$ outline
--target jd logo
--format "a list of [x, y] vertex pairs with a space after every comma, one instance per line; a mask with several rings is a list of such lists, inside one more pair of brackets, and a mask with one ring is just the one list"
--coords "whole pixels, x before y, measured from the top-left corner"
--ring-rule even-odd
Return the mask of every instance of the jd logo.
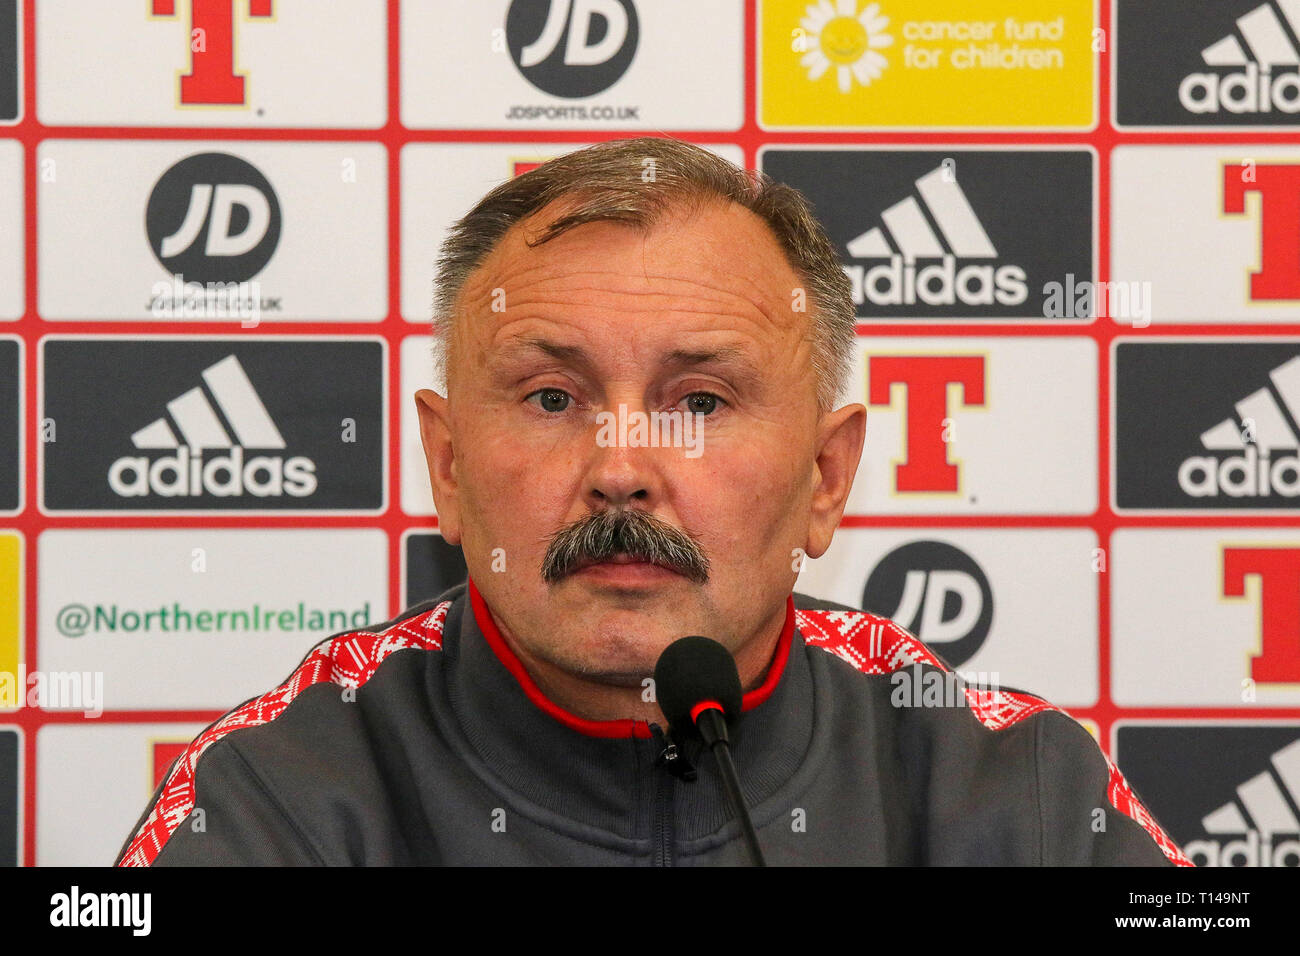
[[146, 228], [152, 251], [169, 274], [178, 274], [192, 282], [243, 282], [255, 276], [267, 263], [277, 247], [281, 226], [280, 208], [273, 187], [261, 172], [243, 159], [224, 153], [205, 153], [184, 158], [166, 171], [153, 188], [146, 211]]
[[507, 43], [513, 60], [523, 76], [535, 87], [551, 95], [569, 98], [587, 97], [607, 90], [623, 76], [635, 55], [639, 33], [637, 14], [631, 0], [514, 0], [507, 15], [506, 24]]
[[917, 636], [954, 667], [959, 667], [974, 657], [986, 639], [991, 626], [993, 611], [992, 592], [987, 577], [977, 563], [964, 551], [944, 542], [920, 541], [900, 546], [880, 560], [869, 576], [864, 589], [862, 608], [887, 616]]

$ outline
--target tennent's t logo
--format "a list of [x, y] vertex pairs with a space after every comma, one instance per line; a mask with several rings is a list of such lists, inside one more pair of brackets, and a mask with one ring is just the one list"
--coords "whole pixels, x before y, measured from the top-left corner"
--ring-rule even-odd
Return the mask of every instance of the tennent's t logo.
[[1245, 597], [1245, 580], [1248, 575], [1257, 575], [1260, 581], [1260, 654], [1251, 656], [1251, 678], [1258, 683], [1300, 683], [1300, 547], [1223, 547], [1223, 593], [1225, 597]]
[[[247, 2], [249, 18], [268, 18], [272, 16], [273, 0], [190, 0], [191, 12], [190, 46], [191, 54], [191, 68], [189, 73], [180, 76], [180, 101], [182, 105], [245, 105], [245, 75], [234, 73], [234, 7], [241, 2]], [[157, 17], [176, 17], [176, 0], [151, 0], [151, 15]]]
[[1260, 270], [1250, 274], [1250, 298], [1257, 300], [1300, 300], [1300, 165], [1252, 165], [1248, 167], [1226, 163], [1223, 168], [1223, 209], [1226, 214], [1245, 214], [1245, 195], [1250, 191], [1260, 195]]
[[890, 407], [892, 386], [903, 385], [905, 393], [905, 459], [894, 468], [897, 492], [957, 493], [960, 489], [958, 466], [948, 461], [944, 422], [948, 417], [947, 390], [950, 383], [962, 386], [962, 406], [967, 407], [984, 405], [984, 356], [870, 356], [868, 360], [869, 406]]

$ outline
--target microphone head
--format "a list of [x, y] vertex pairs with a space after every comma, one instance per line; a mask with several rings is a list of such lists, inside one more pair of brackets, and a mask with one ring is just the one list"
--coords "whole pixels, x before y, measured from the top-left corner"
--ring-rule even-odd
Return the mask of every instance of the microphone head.
[[722, 706], [727, 723], [733, 723], [741, 715], [742, 687], [734, 658], [722, 644], [703, 636], [687, 636], [673, 642], [661, 654], [656, 664], [654, 675], [656, 698], [672, 730], [695, 732], [690, 710], [703, 701], [715, 701]]

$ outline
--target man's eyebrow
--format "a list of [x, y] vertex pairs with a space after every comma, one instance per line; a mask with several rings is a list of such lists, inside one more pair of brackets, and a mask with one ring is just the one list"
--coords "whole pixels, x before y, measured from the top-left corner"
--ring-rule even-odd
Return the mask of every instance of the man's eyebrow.
[[[708, 348], [676, 348], [664, 354], [663, 365], [668, 368], [692, 368], [715, 363], [731, 367], [746, 381], [756, 380], [761, 377], [759, 369], [752, 359], [748, 351], [740, 346], [727, 345]], [[500, 347], [499, 354], [508, 359], [531, 352], [538, 352], [572, 365], [590, 368], [593, 364], [585, 349], [581, 346], [564, 344], [532, 336], [524, 336], [512, 340]]]
[[574, 345], [566, 345], [535, 337], [527, 336], [514, 339], [502, 346], [500, 352], [509, 356], [524, 352], [537, 351], [566, 362], [588, 362], [587, 354], [582, 347]]
[[721, 346], [721, 347], [702, 349], [674, 349], [665, 356], [665, 364], [692, 367], [712, 362], [735, 363], [747, 366], [752, 365], [746, 350], [736, 346]]
[[[716, 362], [730, 362], [752, 365], [747, 350], [737, 346], [722, 346], [713, 348], [691, 349], [674, 349], [664, 356], [664, 364], [678, 366], [695, 366]], [[501, 347], [501, 353], [511, 353], [538, 351], [558, 359], [568, 361], [586, 361], [587, 353], [581, 346], [560, 344], [549, 340], [528, 336], [514, 339]]]

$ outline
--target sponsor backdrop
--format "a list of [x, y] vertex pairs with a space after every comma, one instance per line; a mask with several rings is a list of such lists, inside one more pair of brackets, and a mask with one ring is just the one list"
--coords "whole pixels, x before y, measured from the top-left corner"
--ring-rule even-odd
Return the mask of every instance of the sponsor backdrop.
[[87, 0], [0, 0], [0, 864], [108, 864], [170, 762], [202, 727], [246, 698], [271, 688], [324, 636], [385, 618], [465, 578], [461, 553], [440, 538], [410, 396], [429, 383], [433, 261], [449, 224], [494, 185], [578, 146], [625, 135], [677, 135], [803, 190], [842, 255], [860, 320], [851, 399], [869, 408], [867, 448], [841, 530], [827, 556], [806, 564], [799, 589], [894, 617], [961, 670], [1047, 696], [1089, 727], [1193, 861], [1216, 865], [1300, 866], [1300, 76], [1300, 0], [332, 0]]

